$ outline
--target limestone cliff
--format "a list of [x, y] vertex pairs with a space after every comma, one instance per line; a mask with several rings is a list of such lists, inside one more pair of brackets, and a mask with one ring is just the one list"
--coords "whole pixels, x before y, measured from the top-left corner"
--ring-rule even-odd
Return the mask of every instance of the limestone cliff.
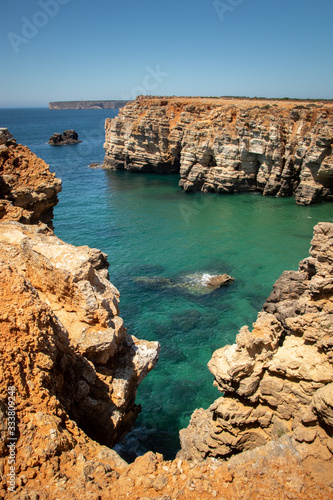
[[[223, 399], [216, 403], [215, 420], [208, 414], [203, 426], [195, 428], [198, 459], [225, 448], [215, 438], [228, 440], [231, 428], [238, 425], [244, 450], [266, 442], [256, 437], [268, 434], [270, 418], [275, 427], [277, 439], [282, 428], [287, 433], [278, 439], [256, 449], [242, 453], [226, 462], [206, 457], [205, 462], [195, 461], [192, 449], [188, 460], [181, 458], [166, 462], [160, 454], [147, 453], [128, 466], [113, 450], [94, 441], [88, 435], [110, 445], [116, 432], [121, 433], [120, 417], [130, 420], [135, 412], [134, 403], [135, 388], [156, 360], [157, 344], [137, 340], [125, 333], [117, 309], [117, 292], [106, 279], [105, 257], [101, 252], [84, 247], [75, 248], [62, 242], [50, 233], [46, 226], [26, 226], [19, 223], [0, 223], [0, 336], [0, 497], [18, 500], [65, 500], [152, 499], [207, 500], [213, 498], [228, 500], [244, 499], [249, 500], [270, 499], [328, 500], [333, 498], [332, 490], [327, 484], [332, 476], [325, 461], [329, 454], [332, 412], [330, 370], [322, 359], [317, 371], [316, 382], [309, 382], [305, 364], [298, 374], [296, 364], [284, 362], [284, 366], [295, 371], [290, 379], [276, 376], [278, 382], [285, 381], [287, 389], [279, 392], [293, 411], [298, 404], [301, 421], [292, 416], [284, 422], [285, 415], [272, 417], [274, 401], [267, 405], [267, 417], [261, 409], [259, 426], [254, 424], [250, 413], [251, 403], [226, 398], [226, 409], [223, 413]], [[318, 239], [317, 256], [323, 266], [314, 283], [313, 293], [319, 292], [317, 308], [307, 314], [319, 314], [317, 320], [323, 323], [325, 334], [318, 336], [316, 328], [309, 331], [303, 350], [314, 346], [320, 354], [313, 358], [313, 351], [306, 357], [311, 373], [319, 356], [324, 357], [330, 348], [329, 325], [325, 310], [321, 316], [318, 311], [327, 306], [326, 291], [330, 289], [325, 260], [329, 248], [325, 239], [326, 250]], [[257, 333], [251, 345], [250, 354], [257, 350], [269, 351], [279, 330], [272, 318], [267, 329]], [[315, 439], [317, 456], [308, 464], [300, 458]], [[10, 493], [9, 458], [15, 456], [15, 490]], [[241, 362], [239, 366], [240, 376], [245, 373], [251, 378], [248, 384], [243, 380], [243, 387], [253, 385], [250, 370]], [[260, 393], [272, 398], [274, 393], [260, 384]], [[234, 365], [233, 376], [236, 382], [225, 382], [238, 386], [237, 369]], [[9, 419], [15, 407], [15, 431]], [[215, 434], [210, 434], [215, 425], [226, 429]], [[14, 454], [8, 445], [15, 432]], [[296, 421], [297, 436], [288, 430]], [[302, 266], [310, 270], [315, 263], [309, 261]], [[313, 478], [319, 463], [322, 473]], [[315, 391], [314, 404], [306, 404]], [[194, 442], [193, 431], [186, 440]], [[289, 296], [285, 293], [284, 298], [290, 307]], [[303, 323], [298, 315], [298, 330]], [[281, 360], [286, 355], [282, 345]], [[305, 322], [311, 322], [311, 318], [305, 315]], [[298, 449], [301, 441], [305, 450]]]
[[182, 457], [201, 460], [210, 456], [221, 459], [263, 445], [286, 434], [291, 436], [293, 445], [301, 456], [304, 465], [330, 482], [333, 477], [333, 274], [333, 223], [319, 223], [315, 228], [309, 257], [301, 262], [297, 272], [291, 271], [284, 272], [274, 285], [274, 290], [260, 312], [251, 332], [246, 326], [242, 328], [236, 338], [236, 344], [224, 347], [216, 351], [208, 365], [215, 378], [215, 384], [224, 395], [213, 403], [208, 410], [199, 409], [193, 413], [189, 427], [181, 431]]
[[[6, 212], [6, 221], [0, 224], [0, 497], [16, 500], [64, 500], [183, 499], [204, 500], [214, 498], [229, 500], [280, 499], [325, 500], [333, 498], [327, 479], [319, 476], [314, 480], [311, 469], [305, 467], [297, 450], [298, 443], [310, 443], [314, 433], [318, 454], [325, 459], [331, 446], [328, 436], [332, 426], [331, 377], [331, 307], [332, 225], [320, 225], [313, 243], [312, 258], [303, 262], [299, 273], [287, 274], [289, 288], [277, 286], [267, 305], [268, 328], [255, 335], [252, 343], [244, 340], [239, 344], [249, 346], [250, 361], [231, 371], [226, 383], [231, 387], [259, 391], [259, 403], [263, 396], [276, 398], [261, 384], [266, 375], [288, 382], [280, 395], [287, 400], [276, 415], [278, 437], [280, 428], [289, 431], [277, 440], [232, 458], [227, 463], [211, 458], [199, 462], [176, 459], [167, 463], [160, 454], [147, 453], [128, 466], [110, 447], [132, 423], [138, 410], [134, 402], [137, 386], [157, 360], [159, 347], [156, 342], [141, 341], [128, 334], [119, 315], [119, 293], [108, 279], [106, 254], [86, 246], [77, 247], [64, 243], [39, 219], [45, 216], [35, 203], [20, 211], [6, 199], [16, 221], [10, 221], [10, 211]], [[8, 142], [9, 138], [6, 132], [6, 151], [14, 161], [11, 167], [14, 177], [25, 182], [25, 168], [33, 181], [31, 193], [39, 193], [38, 183], [50, 173], [33, 176], [28, 163], [36, 159], [29, 150]], [[295, 362], [287, 363], [285, 356], [288, 328], [293, 328]], [[271, 400], [267, 419], [261, 419], [265, 439], [254, 440], [257, 445], [270, 440], [269, 422], [275, 402]], [[301, 397], [300, 420], [293, 415], [283, 424], [289, 403], [294, 410], [294, 395]], [[297, 362], [307, 351], [307, 364], [298, 370]], [[266, 359], [268, 367], [261, 382], [260, 363]], [[28, 225], [17, 222], [22, 216], [37, 223]], [[306, 326], [304, 346], [296, 344]], [[226, 425], [234, 424], [234, 417], [227, 414]], [[209, 432], [203, 435], [199, 430], [205, 448]], [[277, 353], [276, 357], [265, 358], [266, 351]], [[281, 365], [286, 372], [293, 370], [290, 380], [281, 370]], [[301, 413], [309, 399], [308, 413]], [[294, 423], [298, 433], [289, 432]], [[24, 195], [29, 199], [29, 182]], [[307, 373], [316, 373], [312, 382]], [[277, 336], [282, 347], [277, 349]], [[211, 424], [207, 413], [208, 431]], [[20, 185], [13, 185], [18, 193]], [[244, 373], [250, 378], [246, 383]]]
[[332, 102], [320, 103], [276, 100], [157, 97], [140, 97], [125, 106], [116, 118], [106, 120], [106, 131], [104, 167], [144, 172], [180, 173], [180, 185], [185, 191], [198, 190], [225, 193], [259, 191], [266, 195], [287, 196], [294, 195], [298, 204], [308, 204], [323, 200], [333, 200], [333, 106]]
[[7, 129], [3, 128], [0, 131], [0, 220], [13, 220], [27, 224], [35, 224], [39, 221], [47, 224], [52, 228], [53, 208], [58, 202], [57, 194], [61, 191], [61, 181], [55, 177], [55, 174], [50, 172], [49, 167], [45, 162], [34, 154], [26, 147], [16, 143]]
[[[119, 315], [119, 292], [108, 280], [106, 255], [98, 250], [87, 247], [75, 247], [65, 243], [42, 227], [9, 223], [0, 223], [0, 254], [4, 265], [9, 264], [11, 271], [23, 275], [28, 287], [32, 287], [33, 293], [53, 314], [56, 327], [64, 338], [68, 338], [69, 346], [77, 356], [77, 362], [81, 367], [81, 373], [76, 368], [77, 378], [74, 392], [66, 395], [68, 411], [86, 432], [100, 441], [111, 446], [118, 440], [124, 430], [128, 430], [133, 423], [138, 411], [134, 402], [137, 386], [157, 361], [159, 348], [158, 344], [141, 341], [128, 334]], [[44, 364], [41, 357], [38, 367], [49, 371], [53, 368], [49, 357], [50, 353], [45, 352]], [[29, 332], [29, 324], [25, 325]], [[25, 375], [29, 380], [29, 372]]]

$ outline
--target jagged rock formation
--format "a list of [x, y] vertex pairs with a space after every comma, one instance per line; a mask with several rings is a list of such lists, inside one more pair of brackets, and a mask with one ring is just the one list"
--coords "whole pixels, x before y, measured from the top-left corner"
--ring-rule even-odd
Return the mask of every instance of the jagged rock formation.
[[83, 142], [78, 139], [78, 135], [76, 131], [72, 129], [68, 130], [66, 130], [62, 133], [54, 133], [50, 138], [48, 144], [52, 145], [53, 146], [58, 146], [76, 144], [81, 142]]
[[323, 200], [333, 200], [333, 104], [268, 100], [159, 97], [140, 97], [125, 106], [116, 118], [106, 120], [105, 168], [164, 173], [180, 172], [180, 186], [186, 191], [198, 190], [231, 193], [257, 190], [266, 195], [287, 196], [294, 195], [298, 204], [308, 204]]
[[[134, 400], [137, 386], [157, 360], [159, 347], [157, 343], [141, 341], [126, 333], [118, 308], [119, 293], [108, 280], [106, 255], [96, 249], [69, 245], [58, 239], [46, 225], [41, 223], [31, 205], [31, 218], [39, 224], [29, 225], [8, 221], [0, 224], [0, 497], [21, 500], [61, 499], [66, 500], [98, 500], [135, 498], [204, 500], [210, 498], [254, 500], [266, 498], [320, 500], [333, 498], [332, 491], [320, 481], [316, 482], [305, 469], [295, 445], [296, 441], [285, 435], [275, 442], [238, 455], [225, 463], [212, 459], [197, 463], [179, 459], [166, 463], [160, 454], [148, 453], [129, 466], [108, 446], [115, 442], [132, 422], [137, 412]], [[318, 299], [318, 306], [327, 303], [332, 285], [328, 279], [325, 259], [331, 249], [318, 240], [317, 250], [300, 271], [312, 276], [313, 292]], [[316, 393], [315, 413], [331, 426], [330, 394], [321, 383]], [[312, 328], [309, 340], [326, 354], [330, 351], [330, 337], [318, 337]], [[25, 173], [16, 170], [29, 164], [34, 155], [25, 147], [15, 165], [17, 178]], [[276, 294], [270, 302], [276, 314], [284, 315]], [[293, 309], [294, 298], [284, 294], [288, 311]], [[293, 289], [302, 290], [301, 280], [294, 280]], [[35, 191], [38, 186], [38, 171], [31, 187]], [[16, 146], [14, 142], [11, 152], [13, 159]], [[326, 316], [319, 319], [326, 323]]]
[[52, 228], [53, 208], [58, 202], [57, 194], [61, 191], [61, 181], [55, 177], [55, 174], [49, 171], [49, 166], [41, 159], [34, 154], [26, 147], [16, 143], [7, 129], [0, 129], [0, 220], [13, 220], [27, 224], [35, 224], [39, 221], [47, 224]]
[[294, 446], [308, 468], [316, 468], [331, 482], [333, 477], [333, 273], [333, 223], [319, 223], [315, 228], [309, 257], [300, 263], [299, 271], [286, 271], [276, 282], [273, 290], [251, 331], [244, 326], [236, 338], [236, 344], [224, 347], [216, 351], [208, 365], [215, 378], [215, 384], [224, 395], [213, 403], [208, 410], [199, 409], [193, 413], [189, 427], [181, 431], [182, 457], [201, 460], [207, 457], [227, 458], [236, 453], [262, 446], [284, 434], [290, 435]]
[[[159, 344], [139, 340], [127, 333], [119, 314], [118, 302], [119, 292], [108, 280], [106, 255], [99, 251], [88, 247], [75, 247], [65, 243], [41, 227], [35, 226], [26, 226], [16, 223], [1, 223], [0, 228], [0, 253], [3, 263], [10, 266], [10, 273], [23, 275], [28, 291], [45, 306], [52, 315], [55, 330], [67, 340], [69, 349], [76, 354], [76, 365], [70, 378], [72, 386], [64, 387], [67, 411], [88, 434], [103, 443], [112, 446], [133, 423], [139, 410], [134, 403], [137, 387], [144, 377], [158, 360]], [[38, 366], [48, 371], [53, 370], [52, 353], [47, 352], [47, 344], [40, 347], [44, 354], [39, 354], [40, 360]], [[30, 325], [19, 327], [20, 334], [15, 342], [24, 342], [24, 328], [30, 329]], [[8, 327], [13, 329], [15, 324], [8, 319]], [[26, 373], [25, 378], [33, 380], [32, 374]], [[2, 339], [2, 347], [7, 343]]]

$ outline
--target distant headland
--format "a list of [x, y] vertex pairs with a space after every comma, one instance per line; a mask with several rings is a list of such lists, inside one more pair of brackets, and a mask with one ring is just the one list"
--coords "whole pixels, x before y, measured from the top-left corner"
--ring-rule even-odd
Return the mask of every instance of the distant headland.
[[111, 100], [89, 101], [82, 100], [80, 101], [69, 101], [49, 102], [49, 109], [53, 110], [72, 109], [118, 109], [123, 107], [130, 101], [126, 100]]

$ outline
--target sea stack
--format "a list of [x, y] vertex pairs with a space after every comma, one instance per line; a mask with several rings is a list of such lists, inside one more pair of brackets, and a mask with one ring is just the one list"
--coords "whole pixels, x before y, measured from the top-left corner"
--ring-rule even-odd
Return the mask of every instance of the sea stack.
[[78, 135], [76, 131], [71, 129], [72, 130], [66, 130], [62, 133], [55, 133], [51, 136], [49, 140], [49, 144], [53, 146], [58, 146], [76, 144], [81, 142], [83, 142], [78, 139]]

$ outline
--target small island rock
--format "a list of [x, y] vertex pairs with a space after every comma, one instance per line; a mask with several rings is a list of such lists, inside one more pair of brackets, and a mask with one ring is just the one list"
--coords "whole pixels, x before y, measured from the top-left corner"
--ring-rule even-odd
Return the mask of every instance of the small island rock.
[[76, 131], [71, 129], [72, 130], [65, 130], [62, 134], [60, 133], [55, 133], [50, 137], [48, 145], [49, 144], [54, 146], [65, 145], [76, 144], [81, 142], [83, 142], [78, 139], [78, 135]]

